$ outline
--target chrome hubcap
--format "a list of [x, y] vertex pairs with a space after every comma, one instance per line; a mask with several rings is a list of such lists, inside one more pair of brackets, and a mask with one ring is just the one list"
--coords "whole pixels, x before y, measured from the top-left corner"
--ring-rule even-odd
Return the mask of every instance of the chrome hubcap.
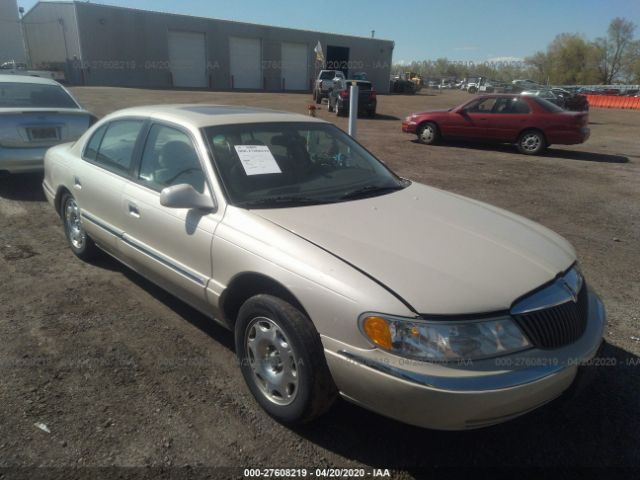
[[522, 148], [528, 151], [534, 151], [538, 149], [541, 143], [541, 139], [540, 139], [539, 135], [531, 133], [533, 134], [526, 134], [523, 138], [521, 142]]
[[65, 223], [68, 237], [73, 247], [79, 250], [83, 247], [86, 239], [86, 235], [81, 222], [80, 210], [74, 199], [69, 199], [66, 204], [65, 211]]
[[424, 127], [421, 133], [421, 138], [424, 142], [428, 142], [432, 141], [434, 134], [434, 132], [433, 127], [429, 126], [425, 126], [427, 127]]
[[265, 317], [257, 317], [250, 322], [245, 335], [245, 345], [247, 356], [256, 384], [267, 399], [278, 405], [287, 405], [293, 402], [297, 394], [298, 386], [298, 362], [294, 352], [286, 336], [280, 327], [273, 321]]

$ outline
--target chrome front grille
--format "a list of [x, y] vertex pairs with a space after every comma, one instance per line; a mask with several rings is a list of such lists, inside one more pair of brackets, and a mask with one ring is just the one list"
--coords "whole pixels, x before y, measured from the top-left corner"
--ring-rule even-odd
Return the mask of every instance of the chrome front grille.
[[576, 302], [571, 300], [567, 302], [550, 308], [513, 316], [517, 323], [534, 346], [543, 349], [555, 349], [572, 343], [579, 339], [586, 329], [588, 314], [588, 303], [586, 283], [580, 291]]

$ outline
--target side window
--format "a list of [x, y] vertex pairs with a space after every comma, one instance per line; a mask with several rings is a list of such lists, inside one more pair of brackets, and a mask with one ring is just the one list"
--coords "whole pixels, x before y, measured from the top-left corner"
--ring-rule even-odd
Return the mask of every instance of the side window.
[[95, 161], [111, 169], [123, 172], [128, 172], [132, 163], [134, 150], [137, 138], [144, 123], [144, 120], [115, 120], [108, 125], [99, 147]]
[[508, 98], [499, 98], [496, 102], [495, 106], [494, 107], [494, 113], [503, 114], [513, 113], [511, 110], [511, 103], [512, 99]]
[[496, 98], [488, 98], [486, 99], [480, 100], [468, 107], [466, 111], [470, 113], [484, 113], [482, 114], [492, 113], [493, 108], [496, 102]]
[[98, 150], [101, 142], [108, 125], [104, 125], [95, 131], [95, 132], [89, 140], [85, 147], [84, 154], [84, 158], [90, 160], [97, 160]]
[[163, 125], [155, 124], [150, 129], [145, 145], [140, 167], [139, 178], [152, 188], [159, 190], [169, 186], [180, 184], [189, 184], [200, 193], [205, 193], [205, 177], [195, 150], [188, 135], [177, 129]]
[[521, 99], [515, 99], [512, 103], [511, 109], [511, 113], [518, 114], [527, 114], [531, 112], [530, 108], [526, 101], [525, 101]]

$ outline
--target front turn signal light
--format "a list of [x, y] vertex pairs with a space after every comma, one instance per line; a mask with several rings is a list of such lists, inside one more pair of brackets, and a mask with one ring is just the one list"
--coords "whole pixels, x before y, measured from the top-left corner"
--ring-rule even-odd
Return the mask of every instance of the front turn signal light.
[[362, 327], [366, 335], [373, 343], [386, 350], [392, 350], [392, 337], [388, 322], [384, 318], [377, 316], [369, 316], [363, 320]]

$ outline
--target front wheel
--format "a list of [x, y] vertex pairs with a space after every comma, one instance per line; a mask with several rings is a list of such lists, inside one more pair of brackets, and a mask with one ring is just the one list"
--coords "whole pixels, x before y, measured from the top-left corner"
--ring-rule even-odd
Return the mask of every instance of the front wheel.
[[438, 128], [433, 122], [427, 122], [421, 125], [418, 131], [418, 138], [419, 142], [424, 144], [431, 145], [437, 142], [439, 135]]
[[236, 352], [244, 378], [252, 394], [263, 409], [278, 421], [287, 424], [298, 424], [314, 420], [332, 405], [337, 393], [326, 362], [320, 337], [310, 319], [299, 310], [278, 297], [261, 293], [247, 300], [240, 309], [235, 327], [235, 340]]
[[535, 155], [541, 153], [546, 147], [546, 142], [542, 132], [531, 130], [522, 133], [517, 142], [517, 147], [520, 153], [528, 155]]
[[87, 261], [95, 257], [99, 252], [99, 250], [93, 241], [87, 234], [82, 223], [81, 215], [81, 211], [74, 197], [68, 193], [63, 196], [61, 203], [61, 215], [64, 225], [66, 238], [73, 253], [82, 260]]

